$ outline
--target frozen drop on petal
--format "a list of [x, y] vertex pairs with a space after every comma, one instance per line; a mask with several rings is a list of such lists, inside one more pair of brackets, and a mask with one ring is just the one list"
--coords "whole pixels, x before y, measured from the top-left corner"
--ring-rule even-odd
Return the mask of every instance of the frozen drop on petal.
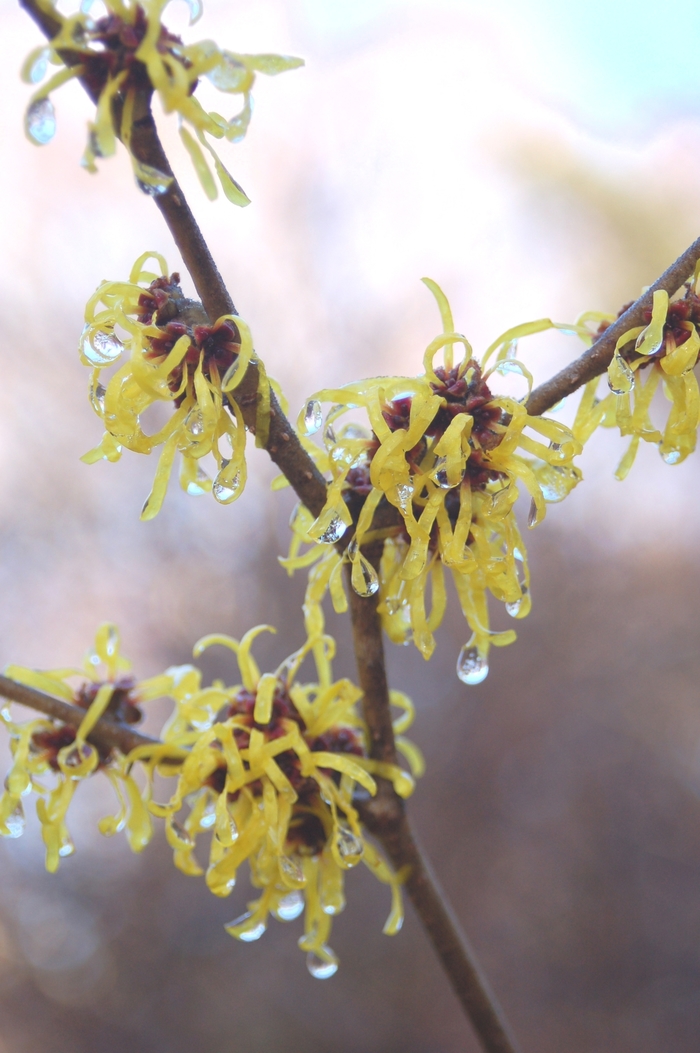
[[304, 414], [304, 425], [307, 435], [313, 434], [319, 430], [323, 422], [323, 416], [321, 404], [319, 401], [311, 399], [306, 404]]
[[253, 913], [249, 911], [243, 914], [225, 926], [226, 931], [237, 938], [245, 942], [253, 942], [259, 939], [264, 933], [266, 929], [266, 924], [261, 920], [255, 921], [255, 917]]
[[301, 887], [305, 884], [305, 879], [303, 871], [297, 862], [289, 856], [280, 856], [279, 861], [279, 868], [284, 880], [290, 884]]
[[337, 972], [338, 966], [338, 961], [334, 953], [325, 944], [321, 949], [324, 956], [320, 956], [311, 950], [307, 955], [307, 967], [312, 976], [318, 979], [326, 979], [331, 977]]
[[202, 468], [198, 466], [197, 474], [195, 480], [191, 480], [187, 485], [186, 492], [191, 496], [200, 496], [206, 493], [208, 489], [206, 484], [209, 482], [209, 478]]
[[106, 388], [98, 382], [92, 383], [91, 381], [89, 395], [91, 404], [96, 413], [101, 416], [104, 415]]
[[56, 131], [56, 123], [55, 110], [50, 97], [43, 97], [32, 102], [25, 113], [25, 128], [27, 136], [35, 143], [39, 145], [45, 145], [52, 139]]
[[75, 850], [75, 846], [69, 836], [63, 838], [60, 848], [58, 851], [59, 856], [63, 858], [74, 854]]
[[227, 92], [236, 92], [245, 90], [246, 85], [250, 82], [250, 74], [244, 65], [231, 54], [227, 52], [223, 52], [221, 61], [205, 74], [211, 83], [219, 90]]
[[119, 634], [116, 626], [110, 624], [107, 629], [106, 635], [105, 650], [106, 654], [110, 657], [113, 657], [117, 652], [119, 641]]
[[334, 544], [345, 534], [347, 527], [336, 513], [332, 518], [326, 529], [317, 540], [324, 544]]
[[188, 831], [177, 820], [172, 820], [171, 827], [172, 831], [178, 840], [183, 844], [189, 848], [194, 847], [195, 841]]
[[189, 7], [190, 15], [189, 26], [195, 24], [200, 18], [202, 14], [203, 8], [201, 0], [186, 0], [187, 6]]
[[356, 561], [353, 561], [352, 584], [354, 591], [359, 595], [366, 598], [377, 593], [379, 589], [379, 581], [377, 573], [368, 561], [360, 555]]
[[239, 495], [241, 483], [240, 471], [239, 470], [231, 480], [221, 479], [222, 471], [217, 476], [212, 487], [212, 491], [213, 495], [218, 502], [224, 504], [230, 503]]
[[349, 826], [345, 824], [340, 824], [338, 828], [336, 841], [339, 855], [347, 867], [351, 867], [357, 865], [360, 861], [362, 857], [364, 849], [363, 843], [361, 839], [355, 835]]
[[666, 464], [671, 465], [678, 464], [681, 458], [681, 454], [679, 450], [672, 449], [662, 453], [662, 458]]
[[5, 821], [5, 825], [8, 832], [6, 836], [13, 839], [19, 838], [23, 834], [25, 826], [25, 816], [22, 802], [18, 801], [15, 807]]
[[200, 828], [205, 829], [211, 828], [215, 824], [216, 818], [216, 805], [214, 801], [210, 800], [205, 807], [200, 817], [199, 822]]
[[285, 921], [290, 921], [295, 919], [304, 911], [304, 898], [302, 894], [299, 890], [293, 890], [279, 900], [275, 913], [280, 920]]
[[35, 84], [41, 81], [44, 77], [47, 71], [47, 67], [50, 54], [50, 51], [47, 47], [37, 52], [35, 57], [27, 73], [27, 80], [31, 83]]
[[406, 483], [402, 484], [397, 484], [396, 491], [400, 507], [403, 512], [408, 513], [411, 507], [411, 503], [414, 491], [414, 486], [410, 483]]
[[608, 385], [611, 391], [617, 395], [623, 395], [628, 393], [631, 389], [634, 383], [634, 373], [627, 362], [621, 356], [617, 355], [613, 360], [608, 370]]
[[204, 433], [204, 423], [202, 411], [199, 406], [194, 405], [186, 417], [184, 424], [188, 432], [196, 439]]
[[513, 618], [517, 618], [518, 615], [522, 606], [522, 602], [523, 598], [522, 595], [516, 600], [511, 602], [507, 602], [505, 605], [506, 612]]
[[147, 195], [157, 197], [165, 193], [170, 188], [174, 178], [149, 165], [136, 161], [134, 163], [135, 176], [138, 187]]
[[461, 650], [457, 662], [457, 676], [464, 684], [475, 685], [480, 683], [487, 677], [489, 670], [487, 661], [476, 645], [465, 644]]
[[537, 522], [537, 508], [534, 497], [531, 502], [528, 517], [528, 526], [530, 527], [534, 526]]
[[111, 329], [94, 328], [85, 324], [79, 344], [79, 350], [83, 357], [93, 366], [102, 367], [110, 364], [118, 359], [124, 348], [122, 341], [117, 337]]

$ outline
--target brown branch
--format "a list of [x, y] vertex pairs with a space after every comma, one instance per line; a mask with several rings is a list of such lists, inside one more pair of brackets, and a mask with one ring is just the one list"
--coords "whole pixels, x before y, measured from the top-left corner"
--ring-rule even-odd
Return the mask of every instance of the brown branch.
[[[517, 1046], [497, 1001], [489, 986], [472, 949], [451, 909], [426, 857], [413, 834], [402, 799], [398, 797], [389, 781], [377, 778], [378, 790], [376, 796], [360, 803], [360, 813], [364, 824], [382, 845], [397, 872], [406, 872], [404, 886], [456, 993], [486, 1053], [516, 1053]], [[351, 587], [348, 574], [348, 586], [355, 653], [360, 687], [363, 691], [363, 712], [368, 731], [370, 757], [389, 763], [397, 763], [383, 650], [381, 619], [377, 609], [377, 597], [361, 598]]]
[[[77, 728], [85, 717], [86, 710], [0, 674], [0, 696], [43, 713], [51, 718]], [[142, 734], [127, 725], [108, 717], [102, 717], [88, 736], [88, 741], [107, 750], [117, 749], [125, 755], [137, 747], [162, 745], [161, 741]]]
[[526, 404], [527, 412], [532, 415], [540, 415], [592, 379], [603, 374], [607, 369], [612, 359], [617, 341], [627, 330], [645, 324], [644, 314], [651, 309], [654, 291], [664, 290], [673, 296], [692, 275], [696, 264], [700, 257], [700, 238], [698, 238], [624, 313], [606, 329], [599, 339], [582, 355], [551, 378], [533, 390]]

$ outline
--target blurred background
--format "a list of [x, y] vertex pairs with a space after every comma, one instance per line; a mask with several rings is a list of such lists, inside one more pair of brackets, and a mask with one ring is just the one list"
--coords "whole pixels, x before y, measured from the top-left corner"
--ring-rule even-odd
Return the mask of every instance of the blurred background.
[[[255, 117], [245, 143], [224, 149], [226, 163], [254, 201], [246, 210], [204, 199], [169, 119], [160, 121], [171, 157], [258, 350], [297, 410], [311, 391], [369, 374], [419, 371], [424, 347], [438, 330], [437, 310], [419, 278], [429, 274], [449, 293], [457, 324], [479, 351], [508, 326], [543, 315], [567, 322], [589, 307], [614, 312], [649, 283], [697, 236], [700, 216], [700, 88], [694, 55], [700, 43], [696, 4], [678, 0], [672, 10], [630, 0], [563, 5], [550, 0], [207, 0], [203, 21], [188, 31], [185, 4], [174, 2], [165, 19], [189, 41], [210, 37], [236, 51], [277, 51], [305, 56], [306, 69], [257, 83]], [[418, 712], [412, 733], [429, 765], [411, 807], [418, 831], [527, 1053], [695, 1051], [700, 1020], [700, 680], [697, 459], [666, 467], [654, 447], [644, 448], [624, 485], [612, 478], [624, 444], [606, 431], [592, 440], [581, 461], [586, 481], [528, 537], [535, 604], [513, 647], [493, 653], [491, 675], [477, 688], [458, 683], [453, 666], [467, 630], [453, 602], [429, 666], [412, 648], [388, 650], [392, 684], [413, 694]], [[156, 461], [127, 453], [119, 464], [82, 465], [78, 459], [101, 436], [76, 350], [84, 303], [101, 279], [124, 277], [142, 250], [160, 250], [174, 270], [181, 264], [153, 204], [136, 190], [123, 151], [90, 177], [79, 167], [90, 106], [75, 84], [57, 92], [58, 134], [38, 150], [22, 137], [22, 114], [30, 90], [17, 79], [21, 60], [40, 38], [27, 17], [6, 0], [2, 9], [0, 208], [3, 234], [0, 285], [0, 659], [42, 668], [79, 662], [101, 620], [116, 620], [139, 677], [188, 660], [194, 640], [215, 629], [237, 635], [261, 620], [279, 626], [278, 636], [261, 638], [257, 652], [269, 669], [300, 644], [298, 609], [304, 579], [288, 580], [274, 558], [287, 548], [291, 496], [270, 494], [271, 466], [251, 448], [251, 480], [241, 501], [226, 508], [171, 487], [162, 513], [148, 525], [138, 522]], [[402, 934], [381, 936], [389, 896], [367, 872], [348, 875], [348, 908], [333, 926], [341, 970], [325, 983], [310, 978], [296, 945], [300, 923], [275, 924], [257, 945], [236, 944], [221, 927], [245, 908], [245, 880], [227, 902], [174, 870], [161, 833], [141, 857], [132, 856], [123, 838], [102, 839], [95, 823], [113, 807], [105, 780], [82, 786], [70, 816], [77, 853], [48, 876], [35, 819], [22, 840], [0, 843], [0, 1053], [183, 1053], [206, 1048], [214, 1053], [453, 1053], [478, 1049], [410, 908]], [[539, 380], [580, 352], [572, 336], [544, 334], [522, 346]], [[338, 675], [353, 675], [347, 622], [330, 618], [339, 640]], [[224, 657], [207, 673], [235, 677]]]

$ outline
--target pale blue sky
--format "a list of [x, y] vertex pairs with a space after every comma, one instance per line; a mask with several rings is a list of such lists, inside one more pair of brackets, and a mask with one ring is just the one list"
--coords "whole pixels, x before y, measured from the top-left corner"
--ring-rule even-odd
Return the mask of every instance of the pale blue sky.
[[302, 6], [310, 28], [324, 38], [351, 40], [354, 35], [361, 35], [386, 16], [415, 7], [472, 9], [498, 20], [507, 20], [522, 38], [525, 57], [534, 85], [543, 96], [570, 114], [577, 121], [608, 136], [633, 139], [653, 132], [673, 119], [700, 115], [700, 72], [695, 58], [700, 47], [700, 3], [696, 0], [676, 0], [672, 5], [635, 0], [588, 0], [584, 3], [566, 3], [561, 0], [303, 0]]

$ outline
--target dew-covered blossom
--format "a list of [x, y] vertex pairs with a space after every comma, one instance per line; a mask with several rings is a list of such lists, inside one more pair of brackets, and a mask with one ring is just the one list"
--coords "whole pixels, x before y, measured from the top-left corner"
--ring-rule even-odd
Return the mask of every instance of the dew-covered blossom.
[[[52, 140], [57, 125], [51, 93], [68, 80], [78, 76], [97, 99], [96, 115], [88, 127], [88, 141], [82, 163], [89, 171], [96, 171], [95, 160], [115, 154], [117, 135], [130, 153], [136, 180], [143, 191], [156, 196], [168, 190], [173, 177], [136, 158], [131, 148], [135, 105], [138, 93], [156, 91], [165, 112], [179, 114], [180, 135], [209, 199], [217, 197], [217, 186], [206, 158], [208, 152], [226, 198], [241, 206], [250, 203], [246, 194], [225, 168], [207, 137], [237, 142], [245, 136], [252, 113], [251, 91], [257, 73], [273, 75], [302, 66], [304, 60], [271, 54], [245, 55], [222, 49], [212, 40], [187, 45], [161, 23], [161, 15], [170, 0], [105, 0], [106, 15], [92, 18], [93, 0], [83, 0], [77, 13], [65, 16], [58, 11], [55, 0], [40, 0], [40, 6], [62, 25], [58, 33], [49, 43], [32, 50], [23, 66], [22, 75], [27, 82], [40, 85], [31, 97], [25, 120], [26, 133], [32, 142], [42, 145]], [[229, 119], [205, 109], [194, 94], [203, 77], [224, 94], [242, 96], [242, 109]], [[193, 24], [202, 14], [201, 0], [187, 0]], [[45, 81], [49, 65], [63, 67]]]
[[[698, 293], [699, 272], [697, 268], [693, 279], [683, 287], [682, 294], [672, 301], [664, 290], [654, 292], [652, 309], [646, 312], [643, 325], [628, 330], [618, 340], [607, 376], [610, 393], [598, 399], [599, 378], [590, 381], [584, 390], [573, 428], [574, 434], [584, 444], [598, 426], [617, 427], [622, 436], [631, 436], [631, 442], [616, 471], [618, 479], [624, 479], [632, 467], [641, 441], [656, 444], [664, 461], [669, 464], [680, 463], [695, 450], [700, 419], [700, 391], [694, 370], [700, 351], [700, 297]], [[603, 333], [616, 317], [596, 312], [588, 312], [579, 318], [579, 327], [598, 323], [597, 331], [589, 330], [586, 339], [588, 343]], [[651, 403], [659, 384], [671, 405], [663, 427], [657, 427], [652, 418]], [[618, 317], [631, 305], [627, 304], [618, 312]]]
[[[250, 327], [237, 315], [223, 316], [210, 324], [200, 303], [184, 298], [177, 273], [169, 275], [165, 260], [156, 253], [145, 253], [135, 263], [128, 282], [103, 281], [87, 304], [80, 346], [81, 361], [92, 368], [89, 400], [106, 428], [100, 444], [82, 457], [88, 463], [119, 460], [123, 448], [145, 454], [162, 445], [152, 491], [143, 508], [142, 519], [153, 519], [162, 505], [177, 452], [181, 456], [180, 484], [187, 493], [195, 495], [211, 492], [220, 503], [229, 504], [242, 494], [246, 479], [245, 443], [246, 431], [241, 410], [232, 396], [254, 358], [260, 378], [256, 415], [256, 442], [265, 445], [269, 423], [270, 389], [262, 362], [254, 356]], [[173, 414], [160, 430], [148, 435], [142, 428], [141, 416], [158, 400], [172, 404]], [[201, 459], [211, 454], [217, 467], [213, 481], [201, 467]], [[103, 385], [101, 374], [119, 362], [128, 351], [129, 356]], [[158, 276], [143, 268], [150, 259], [161, 269]]]
[[[530, 527], [542, 521], [547, 503], [563, 500], [582, 476], [572, 462], [582, 446], [565, 426], [554, 420], [529, 415], [524, 405], [533, 380], [527, 368], [515, 356], [518, 338], [552, 328], [571, 329], [545, 319], [512, 328], [495, 340], [478, 362], [465, 336], [455, 332], [449, 302], [434, 281], [424, 279], [439, 304], [444, 331], [429, 344], [424, 357], [424, 374], [418, 377], [378, 377], [313, 394], [300, 415], [299, 428], [305, 445], [330, 477], [327, 503], [316, 520], [301, 506], [292, 520], [293, 537], [289, 556], [281, 562], [290, 571], [320, 561], [310, 576], [307, 603], [319, 603], [329, 588], [337, 611], [347, 609], [341, 575], [341, 563], [350, 561], [352, 586], [361, 596], [379, 592], [384, 628], [395, 642], [412, 640], [427, 659], [435, 647], [434, 635], [446, 608], [445, 567], [450, 571], [472, 636], [459, 655], [458, 674], [465, 683], [479, 683], [487, 674], [489, 646], [512, 643], [515, 632], [490, 630], [488, 593], [504, 603], [509, 614], [520, 619], [530, 610], [529, 579], [525, 550], [513, 509], [522, 483], [531, 496]], [[527, 392], [522, 399], [493, 394], [492, 385], [506, 374], [516, 374], [526, 382]], [[361, 546], [383, 539], [383, 553], [378, 569], [371, 565]], [[394, 507], [398, 526], [375, 526], [375, 516], [387, 503]], [[332, 549], [355, 519], [355, 532], [344, 554]], [[340, 423], [350, 410], [366, 413], [371, 430], [356, 422]], [[304, 437], [322, 428], [323, 451]], [[463, 345], [463, 357], [454, 363], [453, 346]], [[435, 365], [435, 356], [443, 349], [443, 364]], [[323, 421], [322, 402], [332, 403]], [[302, 552], [304, 542], [321, 544]], [[427, 591], [431, 592], [431, 610], [427, 610]]]

